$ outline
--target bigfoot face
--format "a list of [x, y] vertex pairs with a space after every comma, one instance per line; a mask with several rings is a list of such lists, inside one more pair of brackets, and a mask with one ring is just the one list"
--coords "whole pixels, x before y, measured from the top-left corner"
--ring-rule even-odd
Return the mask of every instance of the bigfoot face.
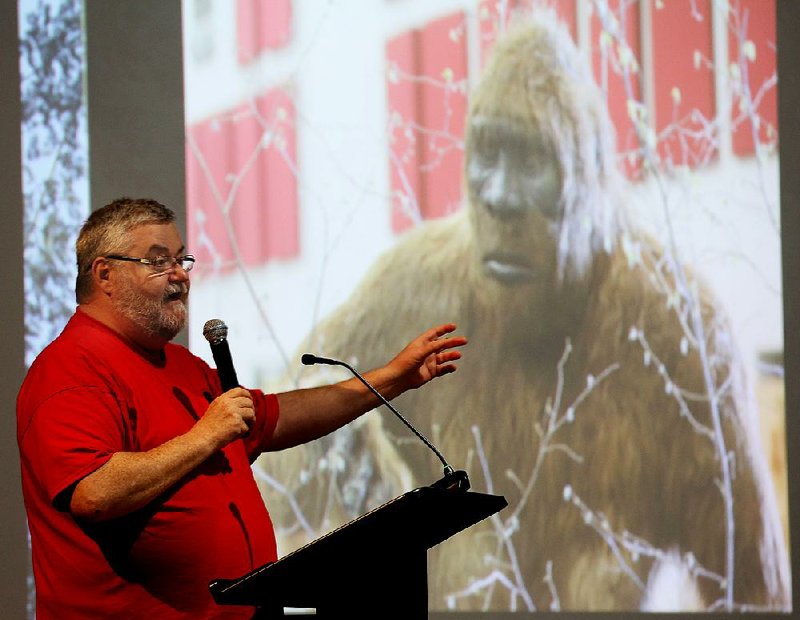
[[552, 148], [528, 127], [503, 119], [476, 116], [469, 122], [466, 169], [467, 189], [475, 228], [477, 248], [483, 271], [491, 279], [509, 287], [552, 283], [555, 274], [556, 238], [559, 219], [562, 182], [561, 171]]

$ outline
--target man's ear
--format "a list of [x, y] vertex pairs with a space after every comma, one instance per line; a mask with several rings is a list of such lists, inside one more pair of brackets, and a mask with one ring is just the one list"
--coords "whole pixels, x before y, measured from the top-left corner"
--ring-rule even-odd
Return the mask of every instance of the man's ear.
[[103, 292], [104, 294], [109, 295], [112, 289], [111, 276], [111, 268], [108, 260], [103, 257], [98, 257], [93, 261], [91, 269], [92, 278], [95, 288]]

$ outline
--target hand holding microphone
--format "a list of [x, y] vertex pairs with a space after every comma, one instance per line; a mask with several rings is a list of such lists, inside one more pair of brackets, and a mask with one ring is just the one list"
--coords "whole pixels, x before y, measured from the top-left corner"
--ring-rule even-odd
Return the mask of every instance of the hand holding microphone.
[[255, 413], [252, 398], [248, 390], [237, 387], [227, 391], [212, 401], [204, 414], [197, 423], [197, 427], [206, 432], [209, 439], [219, 449], [232, 442], [247, 435], [252, 425], [255, 421]]

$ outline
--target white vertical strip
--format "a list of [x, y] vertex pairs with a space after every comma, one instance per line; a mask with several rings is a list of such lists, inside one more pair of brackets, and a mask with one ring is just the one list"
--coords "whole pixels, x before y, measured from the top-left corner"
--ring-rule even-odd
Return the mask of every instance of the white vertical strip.
[[718, 139], [719, 157], [721, 162], [727, 162], [732, 156], [732, 137], [731, 108], [732, 102], [729, 79], [729, 53], [727, 28], [729, 15], [729, 0], [712, 0], [712, 40], [716, 122], [718, 131]]
[[640, 67], [640, 84], [642, 101], [647, 113], [647, 121], [648, 127], [652, 132], [656, 132], [655, 73], [653, 35], [653, 0], [640, 0], [640, 46], [641, 50]]

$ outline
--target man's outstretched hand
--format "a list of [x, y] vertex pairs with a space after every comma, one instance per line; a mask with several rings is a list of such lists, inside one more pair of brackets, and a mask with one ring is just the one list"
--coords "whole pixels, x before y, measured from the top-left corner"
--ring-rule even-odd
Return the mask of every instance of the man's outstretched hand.
[[415, 389], [438, 377], [455, 372], [457, 368], [454, 362], [461, 358], [461, 352], [454, 349], [467, 345], [467, 338], [460, 336], [446, 336], [456, 330], [456, 324], [450, 323], [429, 329], [410, 342], [400, 353], [387, 364], [386, 368], [392, 375], [392, 392], [399, 394], [410, 389]]
[[[373, 394], [358, 379], [353, 378], [334, 384], [289, 391], [277, 395], [280, 408], [280, 415], [273, 435], [266, 449], [277, 450], [295, 446], [323, 436], [339, 428], [379, 405]], [[438, 377], [454, 372], [456, 368], [455, 362], [461, 358], [461, 353], [455, 349], [467, 344], [467, 339], [460, 336], [449, 336], [456, 328], [456, 324], [445, 324], [426, 331], [414, 339], [387, 364], [366, 373], [364, 378], [387, 399], [395, 398], [407, 390], [418, 388]]]

